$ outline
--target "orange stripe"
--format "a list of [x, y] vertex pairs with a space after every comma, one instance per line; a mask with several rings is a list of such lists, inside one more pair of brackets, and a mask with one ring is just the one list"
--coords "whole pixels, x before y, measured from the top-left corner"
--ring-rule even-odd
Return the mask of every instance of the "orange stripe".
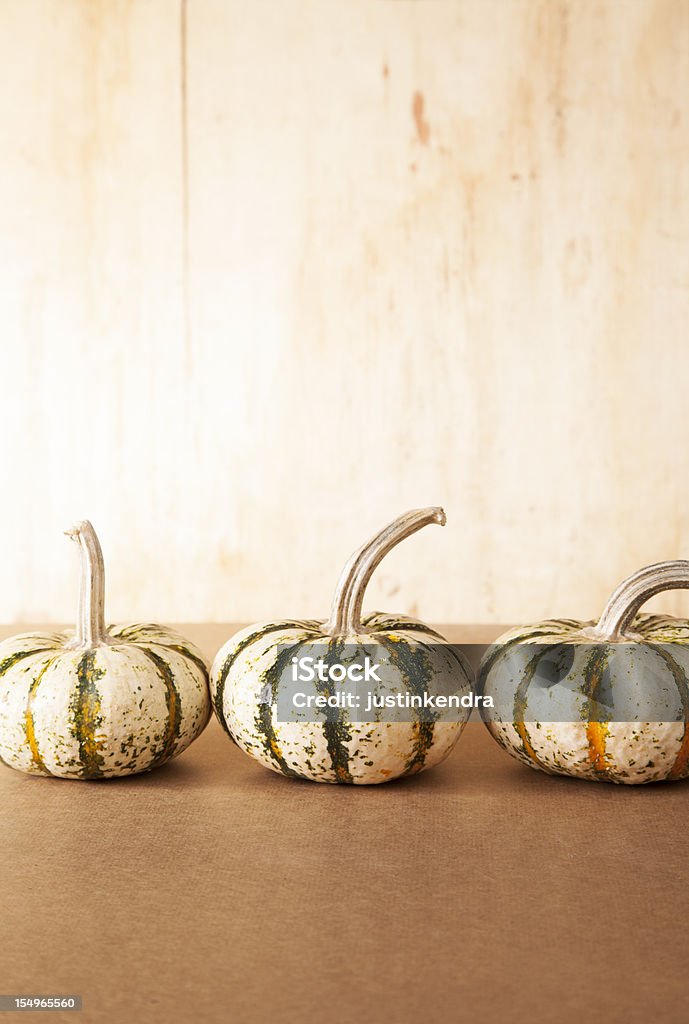
[[531, 744], [525, 724], [523, 720], [517, 720], [514, 724], [523, 745], [524, 751], [529, 758], [538, 767], [547, 770], [536, 754]]
[[45, 771], [45, 767], [38, 748], [35, 732], [32, 713], [28, 706], [25, 712], [25, 734], [31, 752], [32, 760], [32, 764], [41, 771]]
[[44, 763], [39, 750], [35, 732], [35, 727], [32, 709], [32, 705], [36, 695], [37, 688], [49, 666], [51, 665], [54, 659], [50, 658], [41, 669], [30, 685], [25, 713], [25, 733], [28, 744], [31, 751], [32, 763], [39, 771], [50, 774]]
[[609, 733], [609, 723], [601, 722], [594, 722], [588, 721], [586, 733], [588, 742], [588, 757], [596, 773], [605, 776], [611, 767], [606, 754], [606, 740]]

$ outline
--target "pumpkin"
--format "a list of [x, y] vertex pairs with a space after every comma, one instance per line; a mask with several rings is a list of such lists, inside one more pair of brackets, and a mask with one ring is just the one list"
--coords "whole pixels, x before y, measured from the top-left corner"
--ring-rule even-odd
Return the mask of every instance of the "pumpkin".
[[463, 708], [451, 721], [440, 721], [438, 713], [422, 714], [414, 709], [405, 714], [409, 721], [383, 721], [380, 715], [366, 722], [342, 707], [315, 721], [291, 721], [279, 711], [280, 686], [286, 667], [304, 651], [323, 650], [328, 658], [336, 660], [347, 649], [383, 651], [401, 696], [451, 686], [456, 694], [470, 695], [470, 670], [464, 657], [437, 632], [413, 617], [375, 613], [361, 617], [365, 589], [375, 568], [394, 546], [428, 524], [446, 524], [443, 510], [435, 507], [407, 512], [388, 525], [352, 555], [344, 569], [336, 589], [329, 621], [284, 619], [250, 626], [233, 636], [218, 653], [211, 669], [211, 694], [216, 715], [230, 737], [262, 765], [285, 776], [327, 783], [376, 784], [425, 770], [444, 760], [457, 741], [470, 711]]
[[172, 630], [153, 624], [104, 625], [104, 568], [101, 547], [92, 525], [85, 520], [68, 533], [79, 545], [81, 573], [77, 628], [73, 636], [60, 633], [26, 633], [0, 642], [0, 759], [8, 766], [30, 774], [76, 779], [94, 779], [134, 774], [157, 767], [183, 751], [202, 732], [211, 715], [206, 662], [195, 646]]
[[553, 619], [508, 631], [487, 651], [479, 670], [479, 694], [491, 697], [494, 708], [481, 704], [481, 714], [492, 736], [511, 754], [530, 767], [549, 773], [624, 785], [683, 779], [689, 774], [689, 621], [665, 615], [640, 614], [640, 608], [651, 596], [668, 589], [689, 587], [689, 561], [667, 561], [643, 568], [621, 583], [610, 598], [598, 622], [585, 622], [569, 619]]

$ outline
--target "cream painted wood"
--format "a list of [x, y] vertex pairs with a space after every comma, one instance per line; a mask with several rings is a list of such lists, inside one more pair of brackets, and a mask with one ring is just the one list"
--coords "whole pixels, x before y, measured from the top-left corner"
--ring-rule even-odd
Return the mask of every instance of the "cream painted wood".
[[[449, 523], [394, 552], [371, 582], [368, 604], [440, 621], [527, 621], [553, 613], [593, 617], [616, 581], [641, 564], [688, 556], [689, 476], [686, 472], [689, 292], [689, 5], [679, 0], [245, 0], [110, 2], [5, 0], [0, 9], [0, 52], [6, 85], [0, 98], [0, 313], [2, 321], [0, 620], [70, 617], [73, 567], [56, 537], [67, 522], [87, 516], [97, 522], [109, 564], [109, 609], [114, 619], [221, 620], [321, 614], [336, 571], [362, 535], [404, 508], [442, 503]], [[686, 594], [658, 597], [656, 607], [687, 612]]]

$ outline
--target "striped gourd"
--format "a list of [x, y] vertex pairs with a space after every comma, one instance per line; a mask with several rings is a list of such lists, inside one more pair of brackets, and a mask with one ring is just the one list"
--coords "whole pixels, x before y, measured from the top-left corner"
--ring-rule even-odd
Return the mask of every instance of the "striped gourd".
[[[649, 566], [632, 575], [616, 589], [597, 623], [558, 618], [509, 631], [497, 640], [484, 657], [479, 673], [479, 692], [494, 699], [494, 709], [482, 707], [482, 716], [492, 736], [511, 754], [529, 766], [548, 773], [623, 784], [633, 784], [682, 779], [689, 774], [689, 621], [662, 615], [638, 614], [642, 604], [657, 592], [678, 587], [689, 587], [689, 561], [672, 561]], [[549, 706], [557, 708], [562, 720], [552, 721]]]
[[69, 532], [80, 548], [81, 578], [77, 629], [73, 637], [60, 633], [28, 633], [0, 642], [0, 759], [9, 766], [26, 773], [76, 779], [94, 779], [133, 774], [155, 768], [181, 752], [202, 732], [211, 715], [206, 662], [195, 646], [168, 628], [152, 624], [134, 624], [106, 627], [104, 619], [104, 571], [101, 547], [91, 524], [85, 521]]
[[409, 721], [355, 721], [345, 708], [323, 721], [281, 721], [275, 696], [286, 664], [302, 650], [322, 645], [324, 650], [337, 653], [345, 644], [378, 646], [396, 667], [403, 689], [412, 694], [424, 687], [432, 690], [434, 680], [450, 678], [456, 693], [469, 694], [471, 689], [468, 664], [438, 633], [414, 618], [376, 613], [360, 618], [364, 591], [375, 568], [395, 545], [429, 523], [445, 524], [443, 509], [431, 508], [406, 513], [387, 526], [352, 556], [341, 575], [329, 620], [284, 620], [251, 626], [232, 637], [216, 656], [211, 671], [211, 694], [216, 714], [224, 728], [240, 747], [266, 767], [286, 776], [328, 783], [376, 784], [422, 771], [441, 762], [456, 744], [470, 711], [462, 710], [453, 721], [427, 721], [415, 712], [408, 712]]

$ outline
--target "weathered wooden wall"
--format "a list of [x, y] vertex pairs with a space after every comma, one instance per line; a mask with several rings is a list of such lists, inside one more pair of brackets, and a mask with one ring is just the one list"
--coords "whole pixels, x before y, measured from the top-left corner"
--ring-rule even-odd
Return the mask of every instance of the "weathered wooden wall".
[[[77, 517], [94, 520], [109, 558], [109, 606], [112, 616], [191, 620], [326, 613], [337, 571], [350, 550], [395, 513], [421, 504], [445, 504], [449, 526], [420, 535], [390, 557], [371, 586], [371, 605], [415, 611], [433, 620], [513, 621], [548, 613], [594, 615], [614, 583], [644, 562], [689, 555], [689, 3], [682, 0], [26, 0], [0, 0], [0, 298], [2, 393], [0, 408], [0, 619], [67, 618], [73, 609], [74, 553], [59, 531]], [[665, 598], [665, 608], [687, 608], [680, 595]]]

